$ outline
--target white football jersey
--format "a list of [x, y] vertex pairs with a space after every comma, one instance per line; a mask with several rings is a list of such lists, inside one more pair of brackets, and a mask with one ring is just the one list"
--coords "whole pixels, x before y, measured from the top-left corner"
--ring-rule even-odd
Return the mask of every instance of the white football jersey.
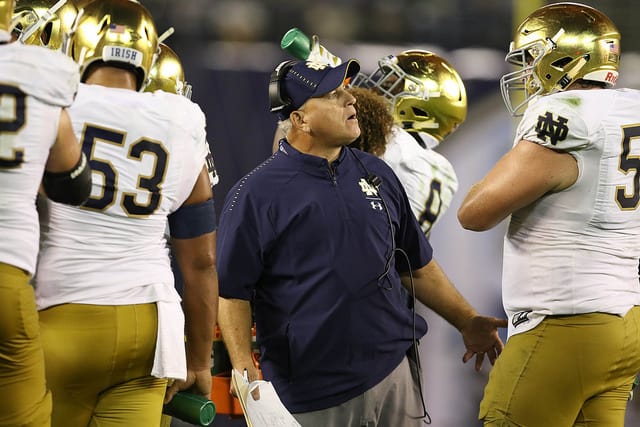
[[36, 299], [39, 309], [62, 303], [126, 304], [179, 300], [176, 293], [164, 234], [168, 215], [178, 209], [190, 194], [206, 159], [208, 148], [206, 140], [204, 115], [198, 106], [184, 97], [159, 91], [151, 93], [81, 84], [75, 101], [69, 111], [75, 131], [92, 168], [93, 187], [89, 201], [79, 208], [50, 202], [42, 226], [43, 237], [36, 279]]
[[398, 126], [394, 126], [382, 158], [390, 165], [403, 185], [408, 197], [413, 212], [421, 226], [422, 230], [428, 235], [433, 226], [449, 206], [458, 186], [457, 176], [452, 165], [444, 156], [429, 148], [423, 148], [418, 143], [408, 132]]
[[59, 119], [62, 108], [72, 103], [79, 84], [78, 65], [62, 54], [45, 48], [17, 43], [0, 44], [0, 235], [0, 262], [18, 267], [32, 274], [35, 272], [39, 236], [38, 217], [35, 205], [36, 196], [50, 150], [56, 139]]
[[638, 275], [640, 250], [640, 91], [626, 89], [608, 90], [572, 90], [538, 98], [530, 104], [518, 128], [515, 141], [528, 140], [549, 148], [569, 153], [576, 159], [579, 170], [577, 181], [564, 191], [548, 194], [532, 204], [512, 214], [504, 245], [503, 282], [503, 301], [509, 320], [509, 335], [532, 329], [547, 315], [567, 315], [591, 312], [599, 312], [623, 315], [634, 305], [640, 305], [640, 289]]

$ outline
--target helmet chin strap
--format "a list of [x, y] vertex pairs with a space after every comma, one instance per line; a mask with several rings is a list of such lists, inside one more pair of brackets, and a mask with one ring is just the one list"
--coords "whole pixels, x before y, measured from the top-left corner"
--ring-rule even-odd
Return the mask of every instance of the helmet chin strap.
[[561, 90], [565, 90], [574, 80], [575, 77], [578, 73], [587, 63], [587, 59], [583, 55], [576, 63], [563, 77], [559, 79], [558, 84]]
[[[72, 56], [70, 48], [71, 45], [70, 40], [77, 30], [80, 19], [84, 13], [84, 9], [80, 9], [77, 14], [72, 25], [68, 34], [63, 34], [63, 39], [61, 51], [68, 56]], [[82, 64], [82, 61], [77, 63]]]

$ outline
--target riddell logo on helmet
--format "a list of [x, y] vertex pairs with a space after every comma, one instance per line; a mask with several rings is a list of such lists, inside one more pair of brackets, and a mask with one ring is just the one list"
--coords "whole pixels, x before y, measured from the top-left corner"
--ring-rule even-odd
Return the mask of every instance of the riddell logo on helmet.
[[605, 81], [611, 83], [611, 84], [615, 84], [616, 83], [618, 78], [618, 74], [616, 73], [610, 72], [609, 71], [605, 77]]

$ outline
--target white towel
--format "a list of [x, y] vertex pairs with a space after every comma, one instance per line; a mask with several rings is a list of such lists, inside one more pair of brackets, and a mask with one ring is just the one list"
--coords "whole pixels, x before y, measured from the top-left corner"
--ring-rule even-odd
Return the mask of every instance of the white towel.
[[185, 319], [181, 306], [179, 302], [169, 302], [157, 301], [158, 325], [158, 330], [154, 360], [154, 364], [152, 370], [151, 375], [160, 378], [164, 378], [186, 380], [187, 372], [184, 330]]

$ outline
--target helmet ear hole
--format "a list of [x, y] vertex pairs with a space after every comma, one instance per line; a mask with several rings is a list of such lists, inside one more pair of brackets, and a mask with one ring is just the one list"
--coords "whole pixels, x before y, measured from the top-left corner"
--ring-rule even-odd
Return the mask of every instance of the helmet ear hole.
[[562, 68], [573, 60], [572, 59], [571, 57], [565, 57], [555, 61], [550, 65], [557, 68]]
[[416, 117], [420, 117], [425, 118], [429, 117], [429, 114], [424, 110], [420, 108], [418, 108], [414, 106], [413, 108], [412, 106], [413, 115]]
[[48, 45], [51, 39], [51, 35], [53, 30], [53, 24], [52, 22], [48, 22], [45, 26], [41, 32], [40, 37], [41, 42], [44, 46]]

